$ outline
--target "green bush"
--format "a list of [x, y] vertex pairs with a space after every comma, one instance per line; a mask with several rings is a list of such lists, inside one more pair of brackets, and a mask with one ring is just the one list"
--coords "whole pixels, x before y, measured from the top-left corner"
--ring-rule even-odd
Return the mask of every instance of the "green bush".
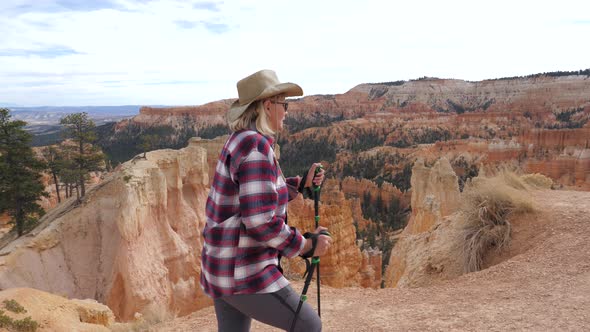
[[200, 137], [204, 139], [213, 139], [217, 137], [227, 135], [231, 133], [231, 132], [227, 126], [225, 125], [218, 124], [200, 129], [197, 134]]
[[11, 326], [12, 326], [12, 319], [4, 314], [5, 312], [2, 310], [0, 310], [0, 328], [7, 328]]
[[462, 192], [464, 188], [465, 184], [468, 180], [478, 176], [479, 170], [477, 165], [470, 162], [466, 160], [464, 156], [460, 156], [451, 162], [453, 169], [460, 169], [463, 171], [457, 172], [458, 176], [458, 182], [460, 191]]
[[[98, 139], [97, 144], [105, 154], [110, 162], [114, 165], [130, 160], [134, 156], [145, 151], [144, 142], [144, 138], [148, 136], [154, 137], [154, 145], [150, 147], [151, 150], [162, 149], [166, 148], [177, 149], [183, 148], [187, 145], [190, 138], [198, 136], [189, 119], [184, 119], [181, 126], [177, 129], [171, 126], [165, 125], [147, 127], [134, 123], [128, 123], [123, 129], [116, 131], [116, 123], [109, 123], [96, 128]], [[207, 137], [227, 133], [227, 129], [222, 126], [214, 126], [210, 127], [203, 127], [200, 131], [202, 135]]]
[[413, 162], [409, 162], [404, 165], [404, 167], [401, 172], [396, 173], [391, 179], [385, 179], [391, 183], [403, 192], [408, 191], [411, 187], [411, 182], [412, 170]]
[[326, 161], [330, 163], [334, 161], [336, 157], [336, 148], [333, 144], [328, 143], [317, 137], [311, 137], [307, 136], [296, 140], [292, 139], [287, 141], [280, 138], [278, 143], [281, 147], [281, 156], [280, 162], [283, 173], [287, 176], [303, 175], [313, 163], [321, 161]]
[[383, 146], [386, 137], [382, 134], [364, 130], [361, 130], [355, 140], [351, 141], [350, 149], [354, 152], [359, 152], [369, 150], [375, 147], [379, 146]]
[[34, 332], [36, 331], [38, 327], [38, 323], [35, 321], [30, 318], [32, 317], [27, 317], [21, 320], [13, 320], [13, 324], [12, 325], [15, 330], [21, 332]]
[[345, 120], [345, 117], [343, 113], [336, 115], [331, 115], [326, 111], [321, 112], [317, 111], [310, 115], [303, 115], [299, 116], [295, 115], [286, 117], [284, 122], [286, 126], [291, 134], [304, 130], [308, 128], [319, 127], [326, 127], [333, 123]]
[[441, 127], [426, 127], [424, 128], [416, 128], [416, 130], [408, 130], [402, 131], [400, 135], [394, 140], [388, 143], [387, 145], [399, 148], [405, 148], [413, 146], [417, 144], [431, 144], [435, 143], [439, 141], [447, 141], [453, 139], [453, 135], [448, 129]]
[[25, 308], [16, 301], [13, 299], [9, 299], [11, 300], [4, 300], [3, 303], [6, 309], [12, 312], [17, 313], [26, 313], [26, 312]]
[[380, 195], [373, 199], [372, 198], [370, 192], [366, 191], [361, 198], [361, 209], [364, 219], [370, 219], [380, 224], [384, 231], [394, 231], [399, 229], [403, 229], [406, 225], [408, 220], [406, 212], [402, 210], [399, 199], [396, 196], [391, 198], [390, 202], [384, 202]]
[[35, 332], [38, 327], [38, 323], [29, 317], [23, 318], [25, 319], [15, 320], [8, 316], [6, 316], [4, 311], [0, 310], [0, 328], [4, 328], [20, 332]]

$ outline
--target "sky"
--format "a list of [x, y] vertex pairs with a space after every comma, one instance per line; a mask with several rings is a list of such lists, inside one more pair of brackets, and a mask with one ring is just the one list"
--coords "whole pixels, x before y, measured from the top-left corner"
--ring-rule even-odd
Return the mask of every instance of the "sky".
[[249, 1], [101, 0], [0, 0], [0, 106], [198, 105], [217, 100], [237, 97], [236, 81], [261, 69], [274, 69], [281, 81], [294, 82], [302, 86], [305, 95], [344, 93], [359, 84], [415, 79], [421, 77], [455, 78], [473, 81], [554, 71], [571, 71], [590, 68], [590, 0], [499, 0], [493, 1], [431, 0], [253, 0]]

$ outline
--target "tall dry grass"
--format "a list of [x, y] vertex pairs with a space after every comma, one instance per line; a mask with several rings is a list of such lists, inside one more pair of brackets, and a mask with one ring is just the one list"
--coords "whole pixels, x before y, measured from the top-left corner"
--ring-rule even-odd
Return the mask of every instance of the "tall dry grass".
[[472, 272], [481, 270], [485, 257], [493, 250], [499, 251], [509, 245], [511, 237], [511, 224], [509, 220], [513, 215], [533, 212], [533, 205], [531, 196], [529, 191], [531, 188], [524, 179], [513, 171], [506, 169], [501, 169], [495, 175], [474, 178], [466, 187], [463, 193], [463, 204], [461, 208], [461, 213], [464, 224], [462, 236], [464, 243], [463, 247], [464, 267], [465, 272]]

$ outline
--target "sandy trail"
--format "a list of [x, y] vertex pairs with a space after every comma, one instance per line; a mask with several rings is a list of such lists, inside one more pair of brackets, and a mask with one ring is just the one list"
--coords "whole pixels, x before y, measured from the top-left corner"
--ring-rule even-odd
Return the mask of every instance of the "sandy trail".
[[[570, 191], [539, 191], [532, 193], [538, 212], [535, 216], [520, 224], [515, 234], [512, 258], [479, 272], [468, 274], [452, 280], [437, 283], [428, 287], [399, 289], [371, 289], [353, 288], [335, 289], [322, 285], [322, 318], [325, 331], [501, 331], [513, 330], [542, 331], [589, 331], [590, 325], [590, 193]], [[214, 310], [210, 307], [194, 313], [154, 327], [153, 331], [217, 331]], [[279, 331], [274, 328], [254, 321], [251, 331]], [[315, 284], [310, 289], [310, 303], [316, 307]], [[293, 285], [298, 290], [302, 289], [302, 284], [297, 282]]]

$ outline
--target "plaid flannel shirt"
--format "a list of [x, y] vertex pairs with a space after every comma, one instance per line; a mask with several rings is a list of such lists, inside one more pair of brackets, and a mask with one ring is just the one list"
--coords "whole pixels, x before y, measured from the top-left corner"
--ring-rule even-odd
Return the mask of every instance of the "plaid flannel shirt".
[[206, 206], [207, 223], [203, 231], [204, 243], [202, 253], [201, 286], [206, 294], [214, 298], [237, 294], [268, 293], [278, 291], [289, 284], [278, 268], [279, 254], [290, 259], [300, 254], [305, 243], [303, 236], [298, 231], [287, 226], [286, 221], [286, 213], [289, 196], [288, 185], [297, 188], [298, 178], [285, 179], [275, 158], [272, 146], [272, 139], [252, 130], [242, 130], [234, 133], [229, 137], [222, 150], [217, 165]]

